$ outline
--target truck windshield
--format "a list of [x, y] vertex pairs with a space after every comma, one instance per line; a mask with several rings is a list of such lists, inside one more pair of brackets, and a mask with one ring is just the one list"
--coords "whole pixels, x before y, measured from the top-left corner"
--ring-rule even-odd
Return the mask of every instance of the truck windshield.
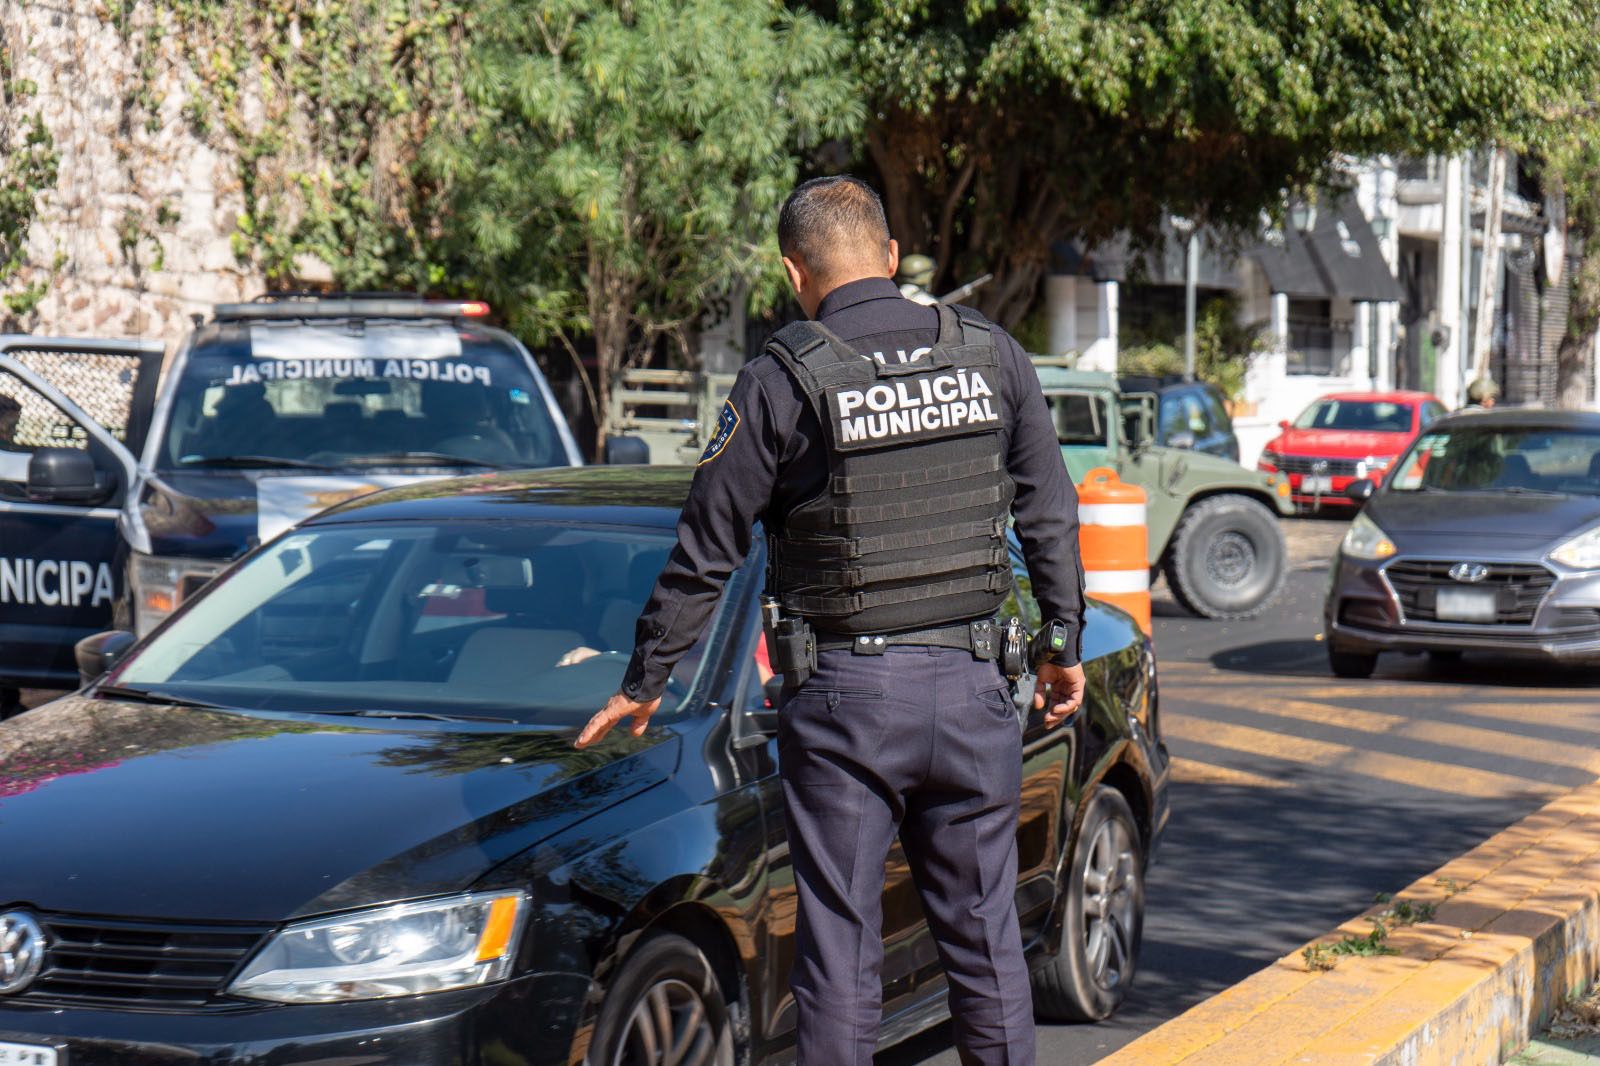
[[1105, 446], [1108, 442], [1108, 420], [1103, 399], [1096, 395], [1085, 393], [1054, 393], [1047, 396], [1059, 443], [1063, 445], [1096, 445]]
[[[314, 525], [289, 534], [220, 578], [132, 656], [113, 679], [119, 691], [228, 707], [383, 717], [487, 717], [534, 724], [582, 725], [620, 685], [635, 643], [635, 623], [674, 544], [670, 529], [498, 520]], [[705, 642], [674, 670], [663, 707], [670, 710], [691, 687]]]
[[566, 464], [565, 450], [546, 402], [520, 351], [490, 337], [463, 333], [442, 324], [369, 324], [354, 333], [348, 323], [337, 327], [293, 323], [287, 326], [229, 326], [193, 349], [179, 380], [156, 464], [164, 470], [215, 467], [338, 467], [381, 459], [405, 466], [407, 455], [434, 466], [453, 459], [464, 465], [532, 467]]

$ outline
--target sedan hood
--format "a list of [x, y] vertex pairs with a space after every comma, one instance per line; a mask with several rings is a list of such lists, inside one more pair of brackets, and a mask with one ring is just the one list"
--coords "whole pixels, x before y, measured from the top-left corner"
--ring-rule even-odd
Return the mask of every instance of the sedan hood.
[[673, 775], [680, 746], [674, 734], [658, 729], [639, 739], [622, 732], [597, 750], [575, 751], [568, 731], [510, 730], [482, 725], [208, 711], [71, 696], [0, 724], [0, 854], [8, 855], [0, 905], [19, 902], [47, 911], [162, 918], [267, 922], [467, 888], [494, 866], [550, 835]]
[[1410, 433], [1291, 429], [1285, 431], [1267, 445], [1267, 449], [1281, 454], [1362, 459], [1369, 456], [1392, 457], [1403, 451], [1410, 438]]
[[1543, 495], [1494, 492], [1389, 492], [1380, 493], [1367, 503], [1366, 515], [1393, 537], [1421, 534], [1450, 537], [1477, 537], [1522, 545], [1547, 543], [1580, 531], [1600, 518], [1600, 497]]

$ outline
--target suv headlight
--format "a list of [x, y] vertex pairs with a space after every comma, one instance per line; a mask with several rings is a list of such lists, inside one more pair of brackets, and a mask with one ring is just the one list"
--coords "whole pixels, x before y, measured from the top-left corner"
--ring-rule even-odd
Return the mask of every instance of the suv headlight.
[[516, 891], [465, 895], [291, 924], [279, 932], [260, 950], [228, 988], [230, 995], [289, 1004], [377, 999], [468, 987], [504, 979], [510, 972], [527, 905], [526, 895]]
[[1353, 520], [1341, 544], [1342, 553], [1353, 558], [1365, 560], [1378, 560], [1394, 555], [1397, 549], [1381, 528], [1364, 513], [1359, 513]]
[[1578, 535], [1567, 541], [1551, 552], [1550, 558], [1569, 567], [1586, 570], [1600, 568], [1600, 527], [1596, 527]]
[[1282, 466], [1282, 458], [1280, 454], [1269, 449], [1264, 449], [1260, 454], [1258, 461], [1258, 467], [1267, 466], [1275, 470]]
[[136, 552], [132, 554], [129, 568], [130, 590], [134, 608], [133, 617], [136, 633], [141, 636], [146, 635], [175, 610], [178, 605], [228, 566], [228, 562], [219, 560], [152, 556]]

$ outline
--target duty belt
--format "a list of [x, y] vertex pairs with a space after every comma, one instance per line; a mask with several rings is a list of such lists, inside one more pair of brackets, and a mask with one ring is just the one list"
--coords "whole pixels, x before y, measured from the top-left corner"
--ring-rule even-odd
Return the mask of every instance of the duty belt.
[[891, 646], [925, 646], [967, 650], [978, 660], [991, 661], [998, 659], [1001, 629], [991, 618], [973, 622], [877, 635], [847, 635], [818, 632], [814, 635], [817, 652], [848, 649], [859, 655], [881, 655]]

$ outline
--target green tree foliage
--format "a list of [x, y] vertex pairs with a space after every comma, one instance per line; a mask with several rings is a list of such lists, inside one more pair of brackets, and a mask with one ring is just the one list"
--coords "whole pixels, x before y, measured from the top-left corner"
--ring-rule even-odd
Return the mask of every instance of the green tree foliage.
[[[1236, 399], [1242, 394], [1250, 357], [1269, 346], [1260, 329], [1239, 325], [1239, 301], [1234, 294], [1223, 294], [1204, 300], [1197, 310], [1195, 335], [1196, 377], [1215, 386], [1229, 399]], [[1183, 374], [1185, 367], [1182, 345], [1183, 323], [1178, 315], [1156, 315], [1140, 326], [1130, 325], [1122, 334], [1123, 346], [1119, 354], [1118, 369], [1122, 374], [1162, 376]]]
[[818, 19], [769, 0], [488, 0], [474, 8], [466, 91], [469, 107], [458, 136], [438, 143], [429, 165], [451, 178], [464, 241], [457, 251], [460, 275], [472, 278], [524, 336], [561, 341], [576, 358], [573, 336], [592, 334], [598, 358], [597, 380], [589, 383], [603, 437], [609, 386], [621, 369], [642, 362], [664, 337], [683, 349], [707, 306], [748, 285], [758, 303], [776, 294], [774, 226], [777, 209], [797, 177], [797, 153], [852, 130], [862, 120], [841, 35]]
[[1054, 239], [1071, 233], [1095, 241], [1122, 230], [1148, 239], [1165, 208], [1221, 227], [1254, 228], [1262, 211], [1277, 211], [1285, 188], [1309, 186], [1323, 178], [1337, 155], [1437, 149], [1490, 140], [1537, 115], [1553, 87], [1593, 60], [1591, 0], [1265, 0], [1255, 3], [1209, 0], [965, 0], [841, 0], [829, 9], [857, 43], [856, 64], [876, 113], [865, 142], [884, 183], [892, 225], [905, 251], [926, 251], [941, 261], [940, 287], [992, 270], [997, 278], [974, 301], [1001, 322], [1013, 323], [1031, 302]]

